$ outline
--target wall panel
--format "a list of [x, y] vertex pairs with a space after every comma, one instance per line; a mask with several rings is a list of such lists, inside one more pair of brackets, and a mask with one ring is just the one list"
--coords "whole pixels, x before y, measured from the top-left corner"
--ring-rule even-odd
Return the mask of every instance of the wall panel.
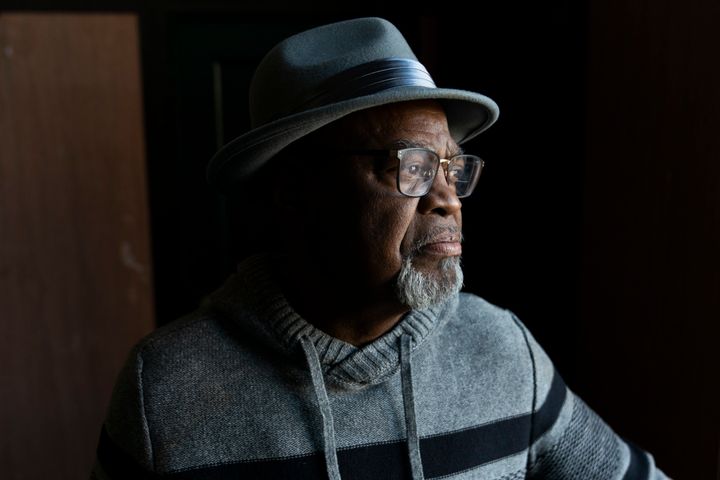
[[137, 20], [132, 14], [1, 13], [0, 18], [0, 304], [2, 311], [0, 318], [0, 461], [4, 478], [86, 478], [93, 461], [94, 449], [114, 378], [131, 344], [153, 327], [151, 275]]
[[720, 6], [715, 2], [629, 2], [591, 1], [589, 40], [589, 78], [583, 294], [582, 306], [584, 332], [580, 355], [586, 400], [620, 432], [656, 454], [661, 465], [675, 478], [718, 478], [718, 441], [720, 437], [720, 360], [717, 343], [720, 333], [720, 166], [720, 64], [716, 61], [720, 35]]

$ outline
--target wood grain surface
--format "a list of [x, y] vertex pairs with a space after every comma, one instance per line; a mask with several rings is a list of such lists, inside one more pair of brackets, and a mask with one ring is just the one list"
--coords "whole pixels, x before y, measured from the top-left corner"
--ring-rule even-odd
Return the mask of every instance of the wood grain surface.
[[130, 14], [102, 14], [0, 13], [0, 433], [0, 461], [3, 479], [86, 479], [94, 459], [94, 450], [115, 377], [131, 345], [153, 327], [151, 274], [137, 18]]

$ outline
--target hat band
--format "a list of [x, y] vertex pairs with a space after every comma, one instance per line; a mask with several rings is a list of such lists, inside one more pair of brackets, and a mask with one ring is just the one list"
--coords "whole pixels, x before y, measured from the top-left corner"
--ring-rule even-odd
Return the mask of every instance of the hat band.
[[369, 95], [397, 87], [417, 87], [436, 88], [435, 84], [425, 67], [415, 60], [403, 58], [387, 58], [359, 65], [342, 72], [325, 81], [318, 90], [300, 101], [299, 105], [295, 110], [296, 112], [355, 98]]

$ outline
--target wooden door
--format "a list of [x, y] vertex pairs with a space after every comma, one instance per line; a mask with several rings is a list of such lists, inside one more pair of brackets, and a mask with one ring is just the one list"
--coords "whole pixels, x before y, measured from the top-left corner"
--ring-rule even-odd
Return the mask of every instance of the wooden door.
[[94, 450], [115, 376], [131, 344], [153, 327], [153, 312], [137, 19], [131, 14], [0, 13], [0, 312], [0, 466], [3, 479], [87, 479], [94, 459]]

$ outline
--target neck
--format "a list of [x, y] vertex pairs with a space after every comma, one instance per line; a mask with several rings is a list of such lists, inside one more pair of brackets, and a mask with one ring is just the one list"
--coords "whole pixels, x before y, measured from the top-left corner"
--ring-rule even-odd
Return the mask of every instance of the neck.
[[307, 321], [326, 333], [334, 337], [356, 346], [360, 346], [370, 343], [392, 329], [410, 309], [399, 303], [395, 295], [393, 285], [385, 285], [373, 288], [354, 283], [347, 278], [338, 281], [336, 276], [324, 275], [314, 266], [304, 266], [300, 263], [290, 263], [282, 280], [284, 293], [292, 307]]

